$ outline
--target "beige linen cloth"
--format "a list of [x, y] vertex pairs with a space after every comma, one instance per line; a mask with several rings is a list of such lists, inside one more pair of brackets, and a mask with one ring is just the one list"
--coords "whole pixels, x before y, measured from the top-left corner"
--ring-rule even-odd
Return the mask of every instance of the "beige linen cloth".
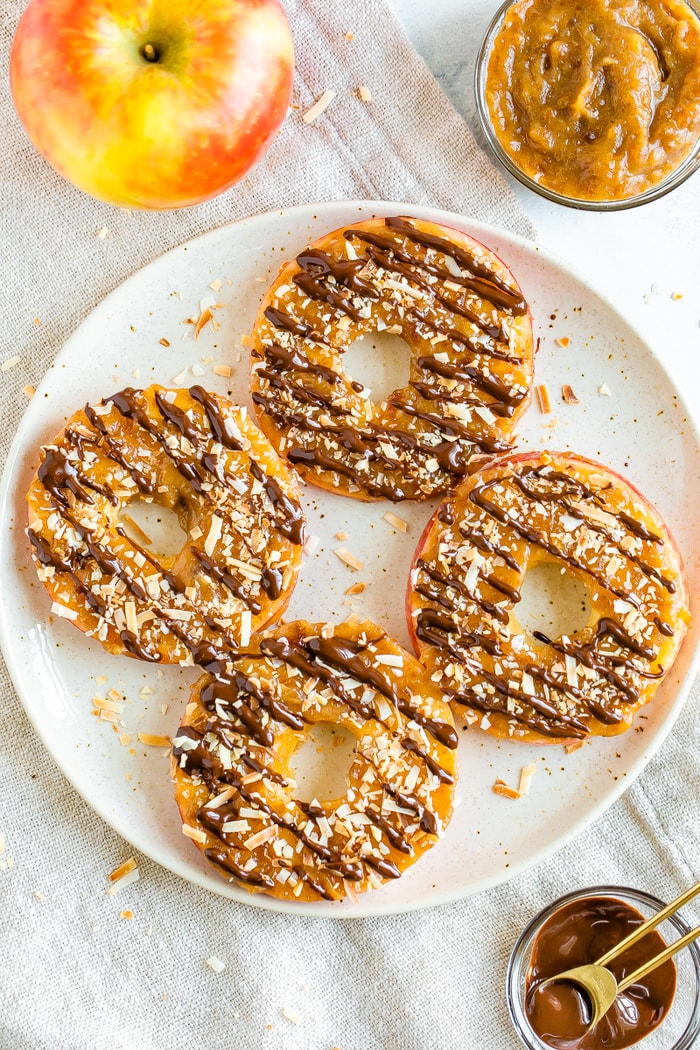
[[[39, 743], [4, 672], [0, 684], [0, 1041], [0, 1050], [207, 1050], [240, 1046], [244, 1050], [435, 1050], [459, 1047], [494, 1050], [516, 1047], [502, 993], [507, 954], [520, 929], [539, 907], [574, 886], [630, 881], [667, 897], [692, 881], [700, 868], [696, 801], [700, 755], [696, 692], [664, 748], [631, 790], [594, 826], [551, 860], [501, 888], [449, 906], [393, 917], [334, 921], [262, 912], [198, 889], [139, 856], [141, 880], [117, 899], [105, 896], [105, 875], [134, 852], [82, 802]], [[4, 458], [26, 403], [24, 384], [38, 384], [59, 347], [92, 307], [134, 270], [180, 242], [232, 220], [281, 206], [342, 198], [390, 199], [444, 207], [533, 236], [531, 224], [407, 41], [382, 0], [286, 0], [298, 51], [293, 110], [268, 154], [241, 185], [211, 203], [178, 213], [128, 214], [95, 202], [64, 182], [34, 153], [13, 111], [6, 74], [10, 42], [24, 3], [4, 0], [0, 14], [3, 62], [0, 89], [0, 362], [20, 354], [21, 364], [2, 372], [0, 430]], [[299, 116], [328, 88], [337, 94], [324, 116], [307, 126]], [[213, 955], [227, 964], [216, 974], [204, 962]], [[363, 102], [355, 93], [360, 84], [369, 87], [373, 100]], [[133, 922], [117, 918], [123, 908], [134, 910]]]

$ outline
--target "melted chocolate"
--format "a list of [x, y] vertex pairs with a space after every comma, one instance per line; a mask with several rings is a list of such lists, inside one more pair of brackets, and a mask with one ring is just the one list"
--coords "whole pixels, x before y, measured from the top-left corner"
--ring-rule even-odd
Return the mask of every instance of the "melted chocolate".
[[[643, 917], [629, 905], [613, 898], [592, 897], [564, 905], [542, 927], [535, 940], [526, 980], [525, 1010], [532, 1028], [546, 1044], [558, 1050], [623, 1050], [647, 1035], [661, 1023], [668, 1012], [675, 993], [676, 973], [673, 961], [669, 960], [620, 994], [609, 1010], [594, 1028], [587, 1032], [591, 1016], [588, 999], [574, 986], [564, 982], [556, 982], [539, 991], [542, 981], [567, 969], [596, 960], [641, 924]], [[652, 931], [608, 964], [619, 981], [661, 951], [666, 946], [658, 932]]]

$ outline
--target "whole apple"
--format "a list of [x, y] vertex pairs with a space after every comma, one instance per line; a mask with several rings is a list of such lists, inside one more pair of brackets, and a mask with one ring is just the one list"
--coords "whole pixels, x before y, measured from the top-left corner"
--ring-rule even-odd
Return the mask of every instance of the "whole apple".
[[99, 199], [128, 208], [171, 209], [199, 203], [221, 193], [241, 178], [262, 155], [288, 112], [295, 58], [289, 25], [279, 0], [31, 0], [19, 23], [12, 46], [10, 70], [12, 94], [19, 117], [33, 143], [54, 168], [81, 189]]

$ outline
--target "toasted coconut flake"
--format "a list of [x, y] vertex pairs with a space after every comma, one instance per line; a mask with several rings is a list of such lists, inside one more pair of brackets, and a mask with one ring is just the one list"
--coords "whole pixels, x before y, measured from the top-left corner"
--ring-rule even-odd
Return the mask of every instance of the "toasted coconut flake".
[[187, 824], [182, 824], [182, 834], [185, 836], [198, 843], [203, 844], [207, 842], [207, 835], [203, 830], [197, 827], [193, 827]]
[[194, 333], [194, 338], [197, 339], [203, 329], [209, 322], [213, 320], [213, 314], [210, 307], [206, 306], [200, 314], [195, 326]]
[[582, 740], [575, 740], [564, 745], [564, 748], [567, 753], [572, 753], [577, 751], [583, 747], [584, 741]]
[[325, 90], [309, 109], [302, 115], [302, 119], [306, 124], [310, 124], [323, 114], [336, 95], [335, 91], [329, 90]]
[[289, 1007], [284, 1007], [281, 1012], [284, 1017], [289, 1021], [294, 1024], [298, 1024], [301, 1019], [301, 1015]]
[[562, 337], [555, 340], [556, 344], [562, 347], [567, 347], [570, 343], [570, 337]]
[[227, 365], [215, 365], [212, 370], [215, 374], [221, 376], [225, 378], [229, 378], [232, 374], [232, 368]]
[[320, 540], [318, 536], [310, 535], [305, 542], [303, 548], [304, 555], [310, 556], [315, 551], [319, 544]]
[[170, 347], [170, 342], [167, 338], [163, 337], [159, 340], [160, 345], [164, 346], [165, 347]]
[[124, 709], [124, 703], [120, 701], [112, 699], [108, 696], [107, 698], [103, 699], [99, 697], [95, 697], [93, 701], [97, 710], [101, 712], [107, 712], [117, 714], [121, 714]]
[[547, 414], [551, 413], [551, 404], [548, 391], [545, 384], [536, 385], [535, 390], [538, 406], [542, 414]]
[[217, 809], [235, 795], [236, 788], [232, 787], [227, 787], [217, 796], [207, 802], [207, 808]]
[[521, 796], [529, 793], [529, 788], [532, 778], [536, 772], [536, 766], [532, 763], [521, 768], [518, 788], [518, 792]]
[[133, 600], [125, 601], [125, 614], [127, 630], [137, 638], [139, 633], [139, 628], [137, 620], [137, 615], [136, 604]]
[[78, 611], [54, 601], [51, 607], [51, 612], [56, 615], [69, 620], [73, 621], [78, 618]]
[[612, 397], [611, 392], [609, 388], [606, 384], [601, 384], [598, 389], [599, 394], [603, 396]]
[[240, 646], [244, 647], [248, 646], [251, 637], [252, 623], [252, 615], [250, 609], [245, 609], [241, 612], [240, 625]]
[[406, 533], [408, 529], [408, 523], [403, 519], [399, 517], [390, 511], [388, 511], [383, 516], [384, 520], [388, 522], [393, 527], [402, 533]]
[[344, 541], [349, 538], [349, 534], [345, 531], [340, 531], [335, 534], [335, 538], [340, 541]]
[[358, 582], [353, 584], [346, 589], [344, 593], [347, 595], [357, 595], [362, 593], [366, 588], [366, 584], [363, 582]]
[[504, 797], [514, 800], [520, 799], [522, 797], [519, 791], [509, 786], [506, 782], [499, 778], [497, 778], [492, 788], [493, 792]]
[[209, 530], [205, 541], [204, 548], [207, 556], [211, 557], [217, 543], [220, 538], [223, 524], [223, 519], [214, 513], [211, 519]]
[[362, 569], [364, 563], [361, 561], [344, 548], [338, 548], [334, 550], [335, 555], [344, 563], [354, 571], [358, 571]]
[[226, 968], [226, 964], [222, 960], [215, 956], [210, 956], [205, 960], [208, 967], [215, 973], [221, 973]]
[[143, 744], [147, 746], [163, 748], [169, 748], [171, 745], [171, 741], [168, 736], [138, 732], [138, 740]]
[[276, 825], [271, 824], [245, 840], [243, 844], [247, 850], [254, 850], [259, 846], [276, 837], [277, 833]]
[[133, 857], [131, 857], [107, 876], [111, 884], [107, 889], [107, 895], [112, 896], [140, 878], [139, 870]]
[[357, 91], [359, 98], [364, 102], [368, 102], [372, 101], [372, 96], [370, 88], [363, 84], [358, 86]]
[[3, 362], [0, 366], [0, 370], [4, 372], [9, 370], [16, 366], [20, 362], [21, 358], [20, 355], [14, 355]]
[[572, 405], [580, 403], [572, 388], [569, 384], [564, 384], [562, 387], [562, 397], [565, 403]]
[[132, 910], [129, 909], [121, 911], [119, 917], [122, 919], [127, 920], [131, 920], [134, 918], [134, 914]]

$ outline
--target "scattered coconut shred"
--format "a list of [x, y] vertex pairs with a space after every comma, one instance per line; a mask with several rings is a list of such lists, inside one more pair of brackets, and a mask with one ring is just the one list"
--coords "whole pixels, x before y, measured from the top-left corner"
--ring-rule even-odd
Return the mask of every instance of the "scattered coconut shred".
[[112, 896], [119, 892], [134, 882], [139, 880], [140, 876], [139, 870], [135, 860], [131, 857], [107, 876], [111, 885], [106, 890], [108, 896]]
[[354, 571], [358, 571], [361, 570], [364, 563], [344, 548], [338, 548], [334, 550], [335, 555], [345, 564]]
[[501, 778], [497, 778], [492, 789], [494, 793], [513, 800], [517, 800], [528, 794], [530, 783], [536, 771], [536, 767], [533, 763], [521, 768], [518, 787], [517, 789], [510, 786]]
[[551, 411], [551, 404], [548, 391], [545, 384], [540, 384], [535, 387], [535, 390], [538, 406], [542, 414], [549, 414]]
[[325, 90], [307, 111], [302, 115], [302, 119], [306, 124], [310, 124], [323, 114], [336, 95], [335, 91], [329, 90]]

